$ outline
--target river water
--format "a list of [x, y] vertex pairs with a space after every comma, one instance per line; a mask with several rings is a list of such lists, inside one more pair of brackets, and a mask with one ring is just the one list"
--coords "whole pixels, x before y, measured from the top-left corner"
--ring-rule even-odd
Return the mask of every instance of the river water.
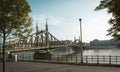
[[[86, 50], [83, 50], [83, 56], [90, 55], [98, 55], [111, 56], [109, 55], [114, 56], [120, 56], [120, 49], [90, 49]], [[74, 53], [75, 51], [74, 52], [72, 48], [59, 48], [61, 49], [52, 50], [54, 51], [50, 52], [51, 53], [53, 57], [57, 57], [59, 55], [65, 55]], [[28, 59], [33, 60], [33, 56], [34, 52], [19, 52], [18, 54], [17, 52], [18, 58], [19, 59], [25, 59], [30, 60]], [[80, 53], [77, 53], [77, 55], [80, 55]]]
[[85, 50], [83, 51], [83, 55], [104, 55], [109, 56], [107, 55], [116, 56], [120, 56], [120, 49], [93, 49], [89, 50]]

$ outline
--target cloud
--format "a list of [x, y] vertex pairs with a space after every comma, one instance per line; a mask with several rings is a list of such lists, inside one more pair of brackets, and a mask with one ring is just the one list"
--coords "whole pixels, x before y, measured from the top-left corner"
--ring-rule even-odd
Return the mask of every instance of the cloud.
[[36, 15], [32, 15], [33, 19], [33, 24], [37, 24], [36, 23], [37, 20], [39, 24], [46, 24], [46, 19], [48, 19], [48, 24], [53, 25], [57, 25], [61, 24], [61, 22], [60, 17], [48, 15], [42, 14], [38, 14]]
[[53, 25], [58, 25], [62, 22], [56, 18], [52, 16], [51, 16], [49, 17], [48, 18], [48, 22]]
[[38, 23], [43, 24], [45, 24], [46, 16], [43, 14], [38, 14], [36, 15], [32, 15], [33, 20], [33, 24], [36, 24], [36, 21], [38, 21]]

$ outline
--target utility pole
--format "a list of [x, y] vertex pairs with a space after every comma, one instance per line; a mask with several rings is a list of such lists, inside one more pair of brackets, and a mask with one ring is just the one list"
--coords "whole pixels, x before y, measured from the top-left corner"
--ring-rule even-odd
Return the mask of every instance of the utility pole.
[[81, 53], [80, 51], [81, 55], [81, 64], [83, 64], [83, 52], [82, 39], [82, 24], [81, 23], [82, 19], [81, 18], [79, 19], [80, 23], [80, 49]]

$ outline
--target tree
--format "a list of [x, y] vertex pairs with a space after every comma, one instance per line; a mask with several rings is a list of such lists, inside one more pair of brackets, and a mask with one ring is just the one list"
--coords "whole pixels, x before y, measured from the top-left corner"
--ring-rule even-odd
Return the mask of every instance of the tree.
[[10, 35], [16, 35], [18, 37], [24, 37], [24, 38], [28, 36], [32, 30], [30, 26], [31, 26], [31, 16], [30, 18], [29, 14], [31, 11], [31, 10], [30, 6], [26, 0], [0, 0], [0, 37], [4, 38], [3, 39], [3, 65], [2, 63], [3, 67], [3, 72], [5, 72], [5, 48], [6, 38]]
[[[107, 9], [107, 12], [111, 14], [112, 14], [113, 17], [109, 20], [109, 24], [111, 25], [111, 28], [108, 29], [108, 34], [106, 35], [110, 35], [116, 39], [114, 40], [120, 40], [120, 0], [104, 0], [100, 1], [99, 7], [98, 5], [95, 9], [95, 11], [96, 11], [104, 9]], [[117, 46], [120, 47], [120, 44]]]

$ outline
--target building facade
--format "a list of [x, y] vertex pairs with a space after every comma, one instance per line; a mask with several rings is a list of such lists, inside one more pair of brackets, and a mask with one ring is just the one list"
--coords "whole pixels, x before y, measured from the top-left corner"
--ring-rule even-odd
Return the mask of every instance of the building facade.
[[90, 42], [90, 48], [117, 48], [117, 46], [120, 42], [120, 41], [116, 41], [115, 39], [107, 40], [100, 40], [96, 39]]

